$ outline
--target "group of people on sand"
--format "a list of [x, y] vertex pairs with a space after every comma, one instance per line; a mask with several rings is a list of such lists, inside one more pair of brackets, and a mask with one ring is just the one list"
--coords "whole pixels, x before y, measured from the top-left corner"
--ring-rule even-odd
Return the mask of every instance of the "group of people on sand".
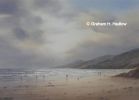
[[[97, 72], [98, 76], [102, 76], [102, 73], [101, 72]], [[70, 79], [69, 78], [69, 75], [67, 73], [66, 75], [66, 80]], [[81, 77], [77, 77], [77, 80], [81, 79], [79, 78]]]
[[[66, 80], [69, 80], [69, 76], [70, 75], [66, 74]], [[38, 75], [36, 73], [35, 77], [36, 81], [38, 79]], [[99, 77], [100, 75], [101, 77], [101, 72], [97, 72]], [[42, 77], [44, 80], [46, 78], [44, 74]], [[23, 80], [23, 76], [21, 75], [20, 79]], [[81, 77], [77, 77], [77, 80], [80, 80]]]
[[[70, 79], [69, 78], [69, 75], [67, 73], [66, 75], [66, 80]], [[81, 77], [77, 77], [77, 80], [81, 79], [79, 78]]]

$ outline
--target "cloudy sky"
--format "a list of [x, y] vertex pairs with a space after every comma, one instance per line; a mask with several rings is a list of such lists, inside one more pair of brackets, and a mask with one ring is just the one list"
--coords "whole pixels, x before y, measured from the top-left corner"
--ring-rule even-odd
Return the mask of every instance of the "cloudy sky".
[[[33, 68], [40, 67], [49, 67], [63, 65], [63, 64], [78, 60], [85, 60], [92, 59], [96, 57], [105, 55], [110, 54], [116, 54], [135, 48], [139, 48], [139, 0], [0, 0], [0, 68], [9, 68], [16, 67], [20, 68], [29, 67]], [[87, 27], [86, 24], [87, 21], [117, 22], [119, 21], [123, 22], [127, 22], [127, 27]]]

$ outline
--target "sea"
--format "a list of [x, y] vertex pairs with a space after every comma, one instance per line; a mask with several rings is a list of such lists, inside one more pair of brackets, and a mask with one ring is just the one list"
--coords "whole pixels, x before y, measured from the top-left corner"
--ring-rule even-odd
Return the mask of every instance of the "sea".
[[81, 79], [89, 77], [94, 77], [110, 76], [114, 76], [114, 75], [129, 71], [129, 69], [79, 69], [63, 68], [51, 68], [35, 69], [18, 69], [14, 68], [16, 69], [0, 69], [0, 87], [12, 86], [24, 84], [25, 85], [29, 85], [29, 84], [33, 85], [40, 84], [40, 82], [44, 83], [47, 82], [51, 82], [59, 80], [66, 80], [67, 78], [71, 80], [77, 79]]

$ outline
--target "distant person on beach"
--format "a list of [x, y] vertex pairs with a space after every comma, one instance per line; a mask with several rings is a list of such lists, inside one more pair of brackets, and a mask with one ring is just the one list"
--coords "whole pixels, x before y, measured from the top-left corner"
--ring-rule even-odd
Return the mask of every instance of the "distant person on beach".
[[68, 80], [68, 74], [66, 74], [66, 80]]
[[23, 76], [21, 74], [20, 79], [21, 80], [23, 80]]
[[45, 79], [45, 75], [43, 75], [43, 79]]
[[79, 80], [79, 77], [77, 77], [77, 80]]
[[98, 76], [101, 76], [101, 72], [98, 72]]
[[38, 78], [37, 74], [35, 78], [36, 78], [37, 81]]

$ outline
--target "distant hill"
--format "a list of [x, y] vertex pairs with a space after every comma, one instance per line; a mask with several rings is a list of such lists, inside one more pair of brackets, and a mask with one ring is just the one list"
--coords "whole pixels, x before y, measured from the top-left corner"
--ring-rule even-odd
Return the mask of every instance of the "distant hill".
[[114, 69], [129, 68], [133, 68], [139, 66], [139, 48], [137, 49], [131, 50], [120, 54], [118, 55], [108, 55], [100, 57], [97, 58], [92, 60], [86, 61], [78, 61], [71, 64], [66, 65], [63, 67], [75, 68], [90, 69]]
[[120, 77], [133, 78], [139, 78], [139, 67], [137, 68], [136, 68], [126, 73], [122, 73], [118, 75], [116, 75], [116, 77]]

